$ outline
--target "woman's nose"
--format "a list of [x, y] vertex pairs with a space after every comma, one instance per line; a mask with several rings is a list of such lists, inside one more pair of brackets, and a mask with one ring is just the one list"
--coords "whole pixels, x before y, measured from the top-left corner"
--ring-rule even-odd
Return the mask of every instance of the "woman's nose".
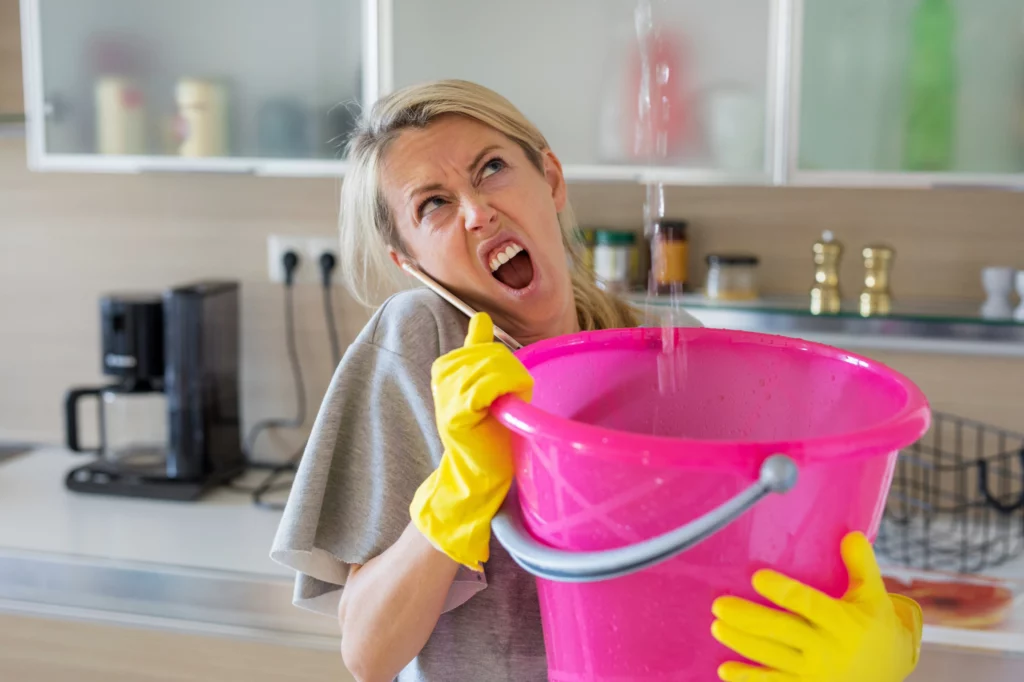
[[497, 212], [484, 197], [474, 195], [463, 199], [461, 209], [463, 214], [465, 229], [471, 231], [491, 226], [497, 223]]

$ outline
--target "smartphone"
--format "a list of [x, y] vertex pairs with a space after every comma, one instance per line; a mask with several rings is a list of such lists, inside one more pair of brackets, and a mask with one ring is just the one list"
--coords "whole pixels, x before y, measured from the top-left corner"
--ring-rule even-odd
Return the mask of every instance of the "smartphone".
[[[401, 268], [417, 279], [432, 291], [440, 296], [468, 317], [474, 316], [478, 312], [409, 262], [402, 261]], [[494, 329], [494, 336], [513, 351], [519, 350], [523, 346], [502, 329], [495, 324]]]

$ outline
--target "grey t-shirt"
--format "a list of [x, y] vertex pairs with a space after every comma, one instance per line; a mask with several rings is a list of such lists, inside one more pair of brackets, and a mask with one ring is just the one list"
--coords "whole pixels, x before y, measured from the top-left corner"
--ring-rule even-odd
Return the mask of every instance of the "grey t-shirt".
[[[415, 290], [394, 295], [378, 311], [348, 349], [333, 378], [313, 428], [270, 554], [274, 560], [297, 571], [294, 604], [334, 618], [350, 564], [363, 564], [395, 543], [409, 522], [409, 505], [417, 488], [438, 465], [443, 449], [435, 424], [430, 381], [430, 366], [436, 358], [463, 344], [469, 320], [431, 291]], [[446, 607], [424, 649], [397, 678], [401, 682], [515, 682], [547, 680], [545, 654], [535, 579], [518, 568], [500, 544], [493, 540], [483, 574], [461, 568], [447, 596]]]

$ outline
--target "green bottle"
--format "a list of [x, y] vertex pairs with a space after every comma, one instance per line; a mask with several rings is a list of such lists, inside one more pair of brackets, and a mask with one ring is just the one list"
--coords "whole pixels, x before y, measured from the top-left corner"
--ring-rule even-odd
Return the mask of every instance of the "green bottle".
[[905, 168], [912, 171], [946, 171], [953, 166], [955, 135], [956, 89], [955, 18], [951, 0], [920, 0], [912, 18], [911, 37], [907, 78], [904, 159]]

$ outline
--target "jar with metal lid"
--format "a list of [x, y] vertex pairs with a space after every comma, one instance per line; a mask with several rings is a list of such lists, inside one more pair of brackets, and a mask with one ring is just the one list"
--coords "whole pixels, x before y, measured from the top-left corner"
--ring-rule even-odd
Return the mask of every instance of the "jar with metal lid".
[[686, 231], [688, 224], [684, 221], [661, 220], [653, 224], [651, 265], [653, 282], [658, 293], [666, 293], [681, 292], [687, 281], [688, 247]]
[[758, 298], [757, 267], [760, 261], [756, 256], [741, 254], [709, 254], [707, 258], [708, 270], [706, 284], [706, 297], [716, 300], [735, 301], [752, 300]]
[[604, 289], [619, 292], [628, 290], [633, 279], [634, 266], [636, 259], [636, 234], [628, 231], [598, 231], [595, 236], [594, 257], [594, 270], [598, 285]]

